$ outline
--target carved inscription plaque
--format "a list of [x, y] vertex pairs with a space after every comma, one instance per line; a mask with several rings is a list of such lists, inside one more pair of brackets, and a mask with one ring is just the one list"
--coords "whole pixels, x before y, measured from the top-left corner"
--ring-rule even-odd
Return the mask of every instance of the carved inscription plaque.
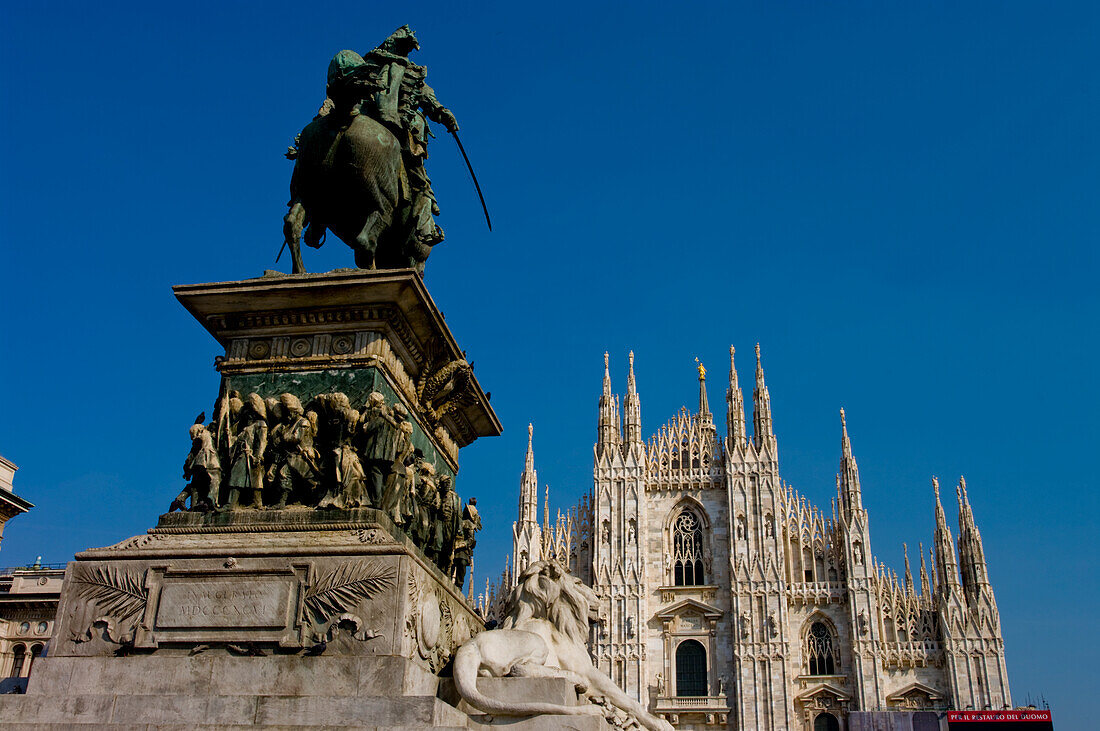
[[221, 628], [281, 629], [286, 626], [288, 606], [294, 590], [290, 578], [273, 577], [242, 577], [206, 578], [201, 581], [184, 581], [166, 582], [161, 591], [155, 627], [163, 630], [180, 629]]

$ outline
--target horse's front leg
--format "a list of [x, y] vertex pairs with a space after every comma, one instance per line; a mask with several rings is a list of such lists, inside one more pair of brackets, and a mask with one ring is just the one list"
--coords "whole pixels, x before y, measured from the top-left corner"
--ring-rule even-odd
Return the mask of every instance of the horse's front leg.
[[284, 238], [286, 245], [290, 248], [292, 260], [292, 273], [297, 274], [305, 273], [304, 263], [301, 256], [300, 243], [306, 220], [306, 212], [301, 202], [295, 201], [284, 218]]

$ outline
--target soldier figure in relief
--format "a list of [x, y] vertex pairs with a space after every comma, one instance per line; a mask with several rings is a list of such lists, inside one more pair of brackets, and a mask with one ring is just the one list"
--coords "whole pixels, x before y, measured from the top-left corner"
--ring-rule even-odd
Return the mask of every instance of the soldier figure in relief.
[[418, 454], [415, 468], [416, 472], [415, 509], [412, 525], [412, 537], [415, 544], [434, 562], [434, 558], [430, 545], [433, 534], [434, 524], [437, 517], [439, 506], [439, 495], [435, 475], [435, 469], [433, 465], [425, 460], [422, 454]]
[[318, 456], [314, 447], [314, 439], [316, 435], [316, 414], [312, 412], [306, 413], [297, 397], [289, 393], [283, 393], [279, 398], [285, 413], [285, 427], [282, 434], [283, 460], [278, 473], [280, 495], [278, 501], [270, 508], [275, 509], [285, 508], [292, 493], [297, 488], [298, 494], [304, 504], [311, 504], [314, 500], [320, 484], [321, 471], [317, 463]]
[[430, 549], [426, 552], [444, 574], [450, 574], [451, 564], [456, 538], [461, 530], [461, 517], [462, 505], [459, 497], [453, 488], [453, 478], [447, 474], [439, 477], [439, 507]]
[[202, 423], [202, 414], [194, 425], [188, 430], [192, 440], [192, 446], [183, 466], [183, 478], [191, 480], [172, 503], [169, 511], [185, 509], [185, 500], [190, 496], [190, 510], [208, 510], [217, 508], [221, 479], [221, 467], [210, 431]]
[[464, 509], [463, 514], [463, 520], [469, 520], [473, 525], [475, 531], [480, 531], [483, 527], [481, 518], [477, 508], [477, 497], [471, 497]]
[[374, 505], [366, 490], [366, 477], [359, 457], [352, 444], [355, 429], [361, 417], [357, 410], [348, 408], [343, 411], [344, 423], [338, 450], [337, 479], [341, 488], [338, 506], [347, 509], [359, 507], [373, 507]]
[[[404, 525], [407, 517], [412, 511], [407, 495], [411, 487], [411, 481], [407, 475], [407, 461], [413, 452], [411, 437], [413, 428], [411, 422], [407, 421], [407, 409], [398, 402], [387, 412], [382, 413], [379, 424], [380, 434], [370, 453], [370, 478], [372, 482], [372, 491], [377, 491], [381, 497], [379, 506], [399, 526]], [[364, 460], [369, 457], [364, 453]]]
[[476, 543], [476, 532], [482, 528], [482, 522], [476, 507], [476, 498], [471, 498], [463, 511], [461, 529], [455, 540], [452, 570], [454, 581], [461, 591], [463, 587], [467, 570], [472, 561], [472, 556]]
[[229, 493], [227, 501], [219, 510], [232, 510], [237, 508], [242, 490], [250, 493], [252, 508], [263, 508], [263, 499], [262, 495], [264, 474], [263, 457], [267, 446], [268, 430], [266, 419], [266, 406], [262, 398], [256, 393], [250, 393], [239, 414], [237, 434], [230, 437], [230, 464]]
[[366, 492], [373, 507], [383, 507], [383, 489], [393, 465], [393, 449], [396, 441], [398, 425], [387, 411], [383, 394], [376, 391], [369, 394], [361, 417], [356, 440], [365, 472]]
[[365, 474], [358, 455], [352, 445], [360, 419], [360, 412], [351, 408], [347, 396], [341, 392], [329, 395], [329, 412], [326, 420], [332, 452], [332, 469], [325, 481], [329, 487], [316, 507], [334, 507], [344, 509], [369, 506], [365, 483]]

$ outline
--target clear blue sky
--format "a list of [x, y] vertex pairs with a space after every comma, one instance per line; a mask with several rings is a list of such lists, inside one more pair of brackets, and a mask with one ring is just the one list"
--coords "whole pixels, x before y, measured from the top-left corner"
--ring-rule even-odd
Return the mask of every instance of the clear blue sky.
[[[3, 252], [0, 452], [20, 465], [15, 488], [38, 507], [7, 527], [0, 564], [65, 560], [83, 548], [111, 543], [147, 529], [178, 490], [190, 419], [216, 395], [215, 343], [172, 298], [169, 285], [259, 276], [277, 252], [290, 168], [282, 152], [321, 102], [327, 61], [340, 48], [368, 49], [405, 21], [417, 31], [437, 96], [455, 112], [494, 217], [490, 235], [454, 144], [441, 133], [429, 162], [448, 238], [428, 262], [427, 283], [488, 391], [507, 431], [464, 450], [459, 491], [477, 497], [488, 517], [473, 571], [478, 582], [498, 572], [509, 544], [528, 421], [534, 421], [537, 465], [556, 506], [567, 507], [589, 488], [603, 350], [611, 352], [615, 388], [624, 390], [626, 352], [634, 349], [647, 434], [696, 397], [694, 356], [711, 370], [710, 404], [723, 402], [728, 345], [737, 345], [743, 382], [751, 382], [751, 345], [762, 342], [784, 477], [818, 504], [828, 505], [839, 455], [838, 407], [847, 408], [877, 555], [900, 572], [902, 543], [929, 542], [933, 525], [931, 476], [968, 479], [1003, 620], [1014, 700], [1046, 694], [1062, 729], [1089, 726], [1098, 644], [1096, 420], [1100, 150], [1100, 7], [1093, 3], [656, 3], [559, 5], [440, 3], [244, 3], [8, 3], [0, 23], [0, 206]], [[335, 239], [306, 259], [314, 272], [352, 264], [349, 249]]]

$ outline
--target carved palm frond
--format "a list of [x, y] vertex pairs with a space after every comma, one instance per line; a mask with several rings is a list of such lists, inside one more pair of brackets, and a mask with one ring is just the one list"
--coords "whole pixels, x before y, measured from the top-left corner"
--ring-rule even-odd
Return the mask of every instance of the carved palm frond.
[[396, 568], [371, 561], [358, 561], [344, 564], [323, 577], [307, 590], [305, 603], [316, 621], [321, 621], [330, 616], [351, 611], [363, 601], [372, 598], [395, 584], [396, 576]]
[[77, 595], [95, 605], [100, 614], [114, 618], [118, 624], [126, 624], [135, 620], [139, 614], [143, 612], [147, 601], [147, 591], [143, 585], [142, 574], [121, 570], [115, 566], [107, 565], [88, 568], [78, 566], [73, 579], [77, 587]]

